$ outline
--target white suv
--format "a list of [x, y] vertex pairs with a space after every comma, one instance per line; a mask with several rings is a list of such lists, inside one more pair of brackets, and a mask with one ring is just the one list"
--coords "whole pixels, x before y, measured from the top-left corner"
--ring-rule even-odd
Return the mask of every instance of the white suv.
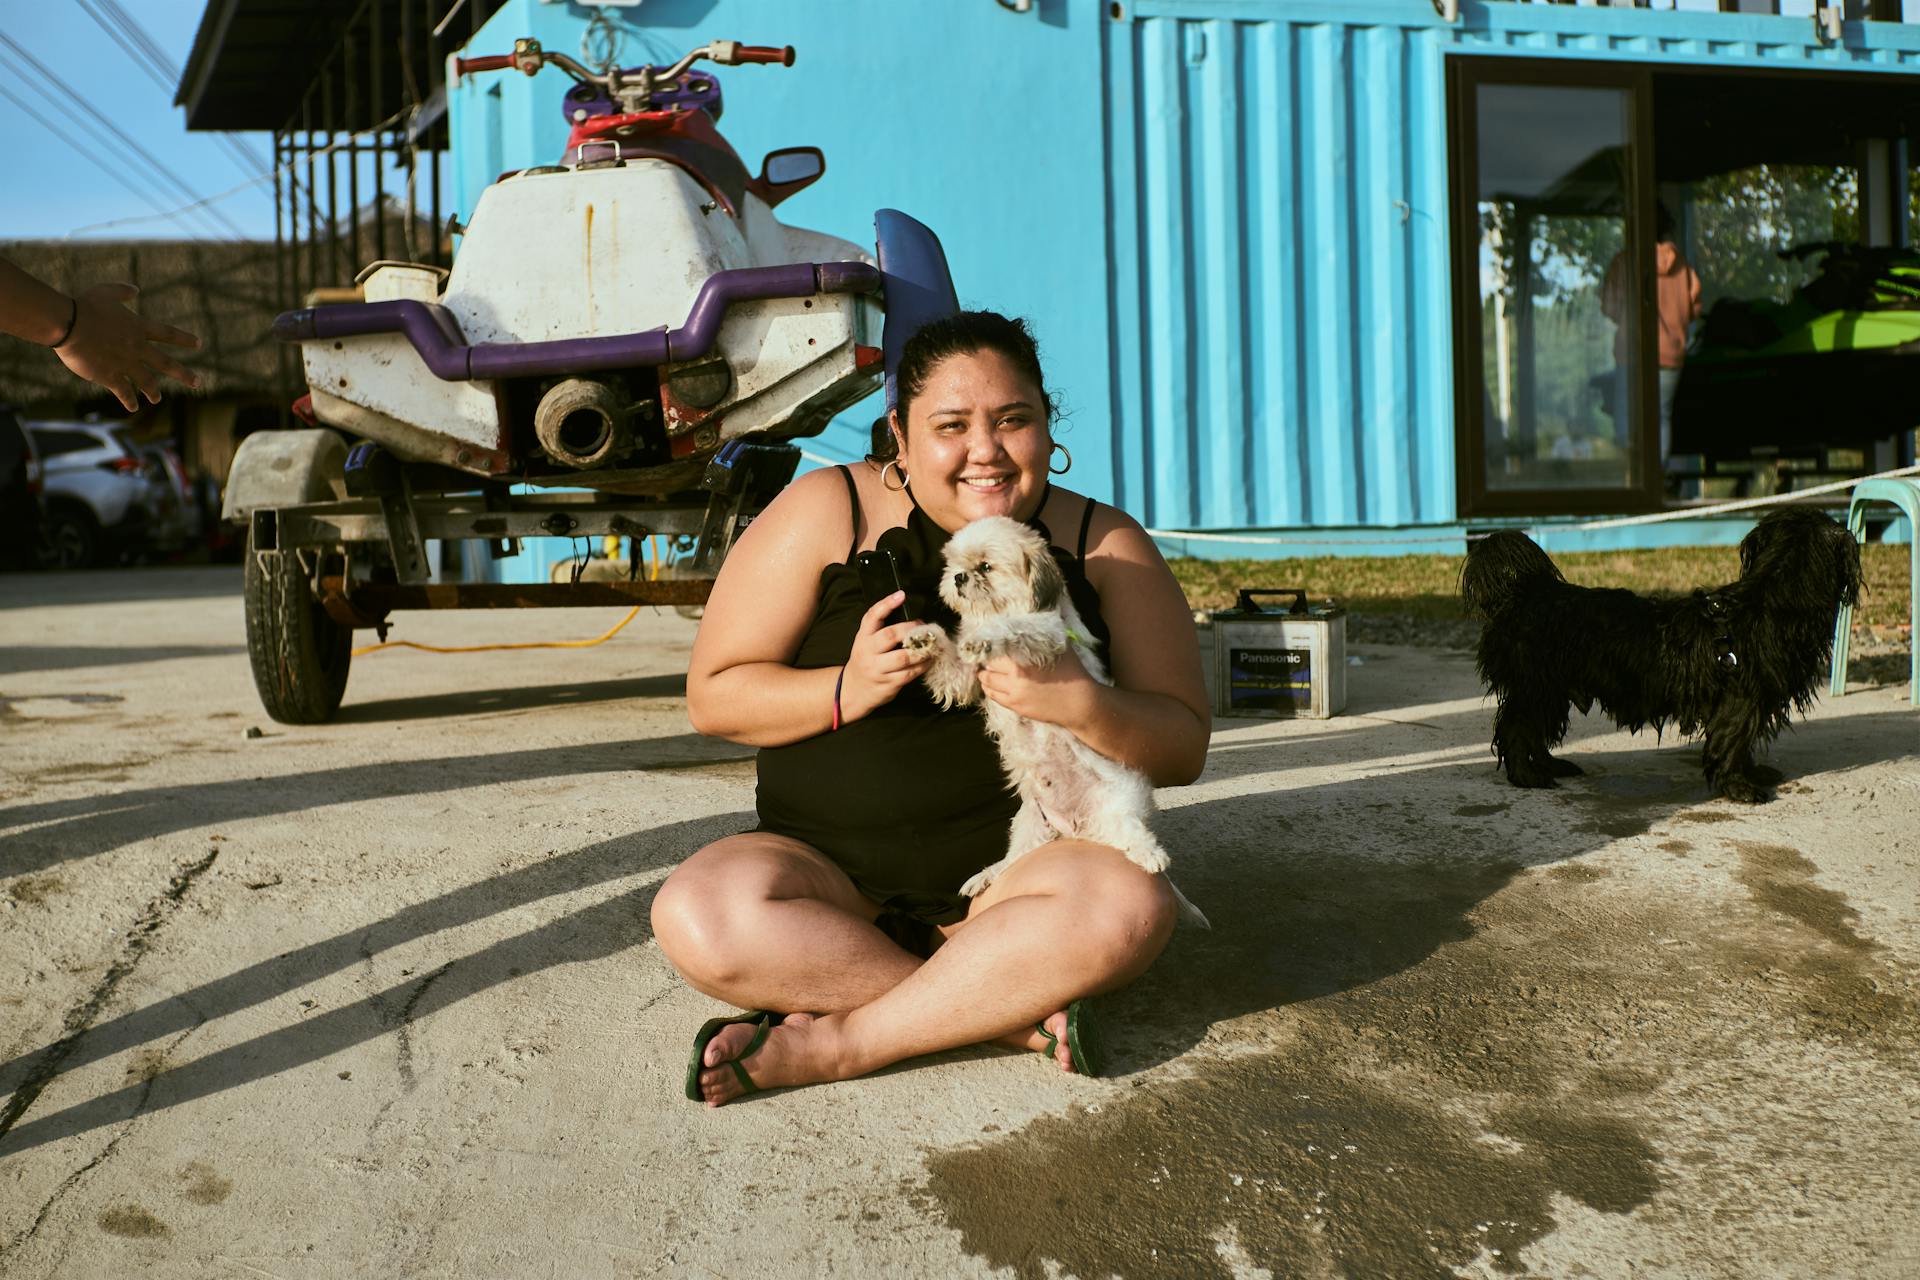
[[145, 549], [150, 535], [173, 518], [176, 502], [162, 464], [142, 457], [114, 424], [82, 422], [29, 422], [28, 428], [44, 469], [45, 543], [49, 549], [49, 567], [68, 569], [111, 562]]

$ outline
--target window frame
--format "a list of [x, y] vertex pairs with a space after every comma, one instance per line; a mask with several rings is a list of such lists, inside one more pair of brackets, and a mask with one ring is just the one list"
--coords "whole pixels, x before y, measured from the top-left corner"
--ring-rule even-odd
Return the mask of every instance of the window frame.
[[[1648, 64], [1520, 57], [1455, 55], [1448, 58], [1447, 77], [1454, 345], [1456, 500], [1460, 517], [1634, 513], [1666, 509], [1664, 476], [1659, 456], [1657, 344], [1652, 253], [1655, 200], [1652, 69]], [[1486, 482], [1486, 443], [1482, 388], [1484, 364], [1480, 312], [1478, 182], [1479, 175], [1477, 89], [1484, 84], [1615, 88], [1627, 91], [1632, 160], [1627, 177], [1626, 251], [1634, 265], [1629, 304], [1637, 318], [1638, 359], [1630, 373], [1630, 392], [1639, 408], [1639, 431], [1633, 472], [1638, 483], [1614, 488], [1491, 489]]]

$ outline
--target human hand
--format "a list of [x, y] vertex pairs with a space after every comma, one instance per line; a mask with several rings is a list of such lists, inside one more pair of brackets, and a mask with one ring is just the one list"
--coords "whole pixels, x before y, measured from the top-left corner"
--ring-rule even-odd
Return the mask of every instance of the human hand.
[[197, 350], [201, 339], [182, 329], [140, 317], [125, 306], [139, 293], [134, 285], [119, 283], [95, 284], [75, 295], [74, 321], [69, 337], [55, 352], [70, 371], [109, 390], [129, 412], [138, 410], [142, 393], [152, 404], [160, 401], [159, 381], [163, 375], [196, 389], [199, 377], [155, 346], [158, 342]]
[[1029, 665], [1004, 652], [979, 667], [980, 686], [988, 698], [1025, 718], [1073, 729], [1090, 719], [1103, 686], [1093, 679], [1071, 648], [1046, 665]]
[[864, 614], [842, 675], [839, 705], [842, 724], [860, 719], [893, 699], [902, 687], [919, 677], [933, 661], [933, 652], [926, 647], [902, 648], [902, 642], [923, 624], [909, 621], [887, 625], [883, 619], [905, 600], [905, 592], [897, 591], [873, 604]]

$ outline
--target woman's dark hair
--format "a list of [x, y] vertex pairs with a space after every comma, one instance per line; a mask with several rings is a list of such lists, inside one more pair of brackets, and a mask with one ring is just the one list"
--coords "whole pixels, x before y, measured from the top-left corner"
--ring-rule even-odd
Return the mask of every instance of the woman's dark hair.
[[[992, 350], [1006, 359], [1038, 389], [1050, 422], [1058, 414], [1058, 407], [1045, 385], [1037, 345], [1024, 320], [989, 311], [965, 311], [925, 323], [905, 344], [895, 376], [897, 410], [904, 426], [911, 402], [922, 392], [934, 368], [951, 356]], [[884, 416], [873, 423], [870, 462], [880, 464], [897, 458], [897, 446]]]

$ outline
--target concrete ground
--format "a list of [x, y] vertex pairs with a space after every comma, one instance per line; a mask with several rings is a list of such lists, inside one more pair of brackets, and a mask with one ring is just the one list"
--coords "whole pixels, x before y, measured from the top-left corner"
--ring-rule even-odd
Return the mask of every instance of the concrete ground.
[[[0, 577], [0, 1202], [0, 1273], [8, 1277], [649, 1276], [1875, 1276], [1920, 1275], [1920, 715], [1892, 685], [1822, 702], [1773, 752], [1788, 784], [1762, 809], [1707, 798], [1692, 747], [1577, 722], [1569, 752], [1589, 773], [1550, 794], [1506, 788], [1486, 750], [1490, 716], [1466, 656], [1440, 650], [1357, 646], [1347, 715], [1325, 722], [1220, 722], [1204, 779], [1161, 796], [1179, 882], [1214, 920], [1212, 933], [1183, 932], [1147, 978], [1102, 1006], [1117, 1059], [1110, 1079], [1067, 1078], [1035, 1056], [975, 1049], [709, 1112], [680, 1096], [691, 1033], [716, 1007], [678, 982], [649, 936], [648, 903], [662, 877], [695, 847], [752, 821], [752, 753], [689, 732], [681, 678], [695, 624], [650, 612], [599, 648], [437, 656], [401, 650], [358, 659], [338, 723], [291, 729], [265, 719], [250, 682], [235, 568]], [[617, 611], [402, 616], [398, 637], [453, 644], [597, 635]]]

